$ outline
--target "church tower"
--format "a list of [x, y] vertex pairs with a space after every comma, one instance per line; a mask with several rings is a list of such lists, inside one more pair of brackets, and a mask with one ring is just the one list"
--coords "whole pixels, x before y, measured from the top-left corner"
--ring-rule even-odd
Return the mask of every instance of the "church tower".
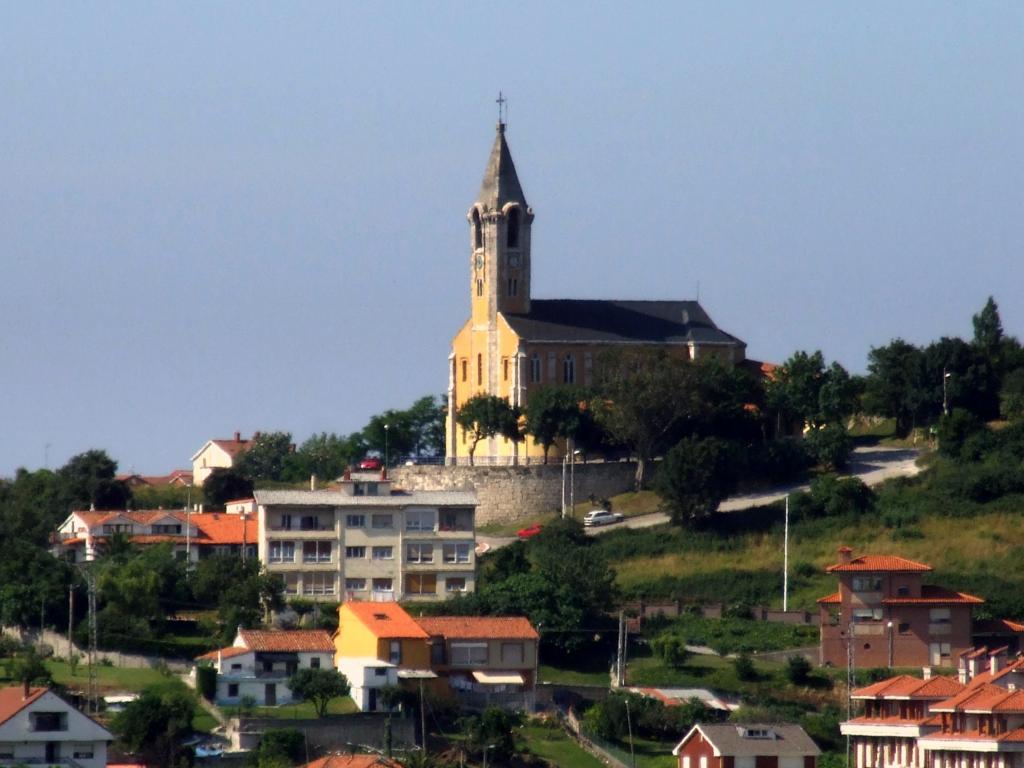
[[530, 312], [530, 247], [533, 213], [526, 202], [505, 137], [505, 124], [499, 121], [494, 142], [477, 199], [467, 214], [470, 227], [470, 281], [472, 321], [475, 326], [495, 323], [497, 313], [525, 314]]

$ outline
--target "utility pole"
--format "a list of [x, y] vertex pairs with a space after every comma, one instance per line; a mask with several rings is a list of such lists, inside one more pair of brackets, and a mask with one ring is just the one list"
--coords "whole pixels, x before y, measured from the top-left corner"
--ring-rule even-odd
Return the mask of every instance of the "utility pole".
[[632, 768], [636, 768], [636, 763], [631, 722], [631, 717], [628, 697], [625, 701], [625, 705], [627, 718], [627, 725], [629, 737]]
[[85, 573], [87, 581], [88, 591], [89, 633], [88, 670], [89, 675], [88, 688], [88, 698], [90, 710], [94, 715], [98, 710], [97, 677], [96, 663], [97, 659], [97, 630], [96, 607], [95, 580], [93, 574], [87, 569]]
[[419, 680], [420, 707], [421, 735], [423, 756], [427, 757], [427, 739], [424, 697], [424, 687], [422, 676]]
[[68, 631], [68, 645], [67, 658], [69, 663], [71, 662], [73, 651], [73, 634], [74, 612], [74, 584], [72, 583], [69, 587], [69, 608]]
[[789, 537], [789, 495], [787, 495], [785, 501], [784, 541], [784, 572], [783, 595], [783, 612], [788, 611], [788, 559]]

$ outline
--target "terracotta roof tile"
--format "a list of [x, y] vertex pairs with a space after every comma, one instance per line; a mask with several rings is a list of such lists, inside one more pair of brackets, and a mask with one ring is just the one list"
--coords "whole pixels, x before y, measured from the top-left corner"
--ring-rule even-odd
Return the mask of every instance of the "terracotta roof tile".
[[346, 754], [344, 755], [333, 755], [318, 759], [300, 768], [401, 768], [400, 764], [383, 756], [373, 755]]
[[418, 625], [430, 635], [441, 635], [447, 638], [460, 639], [538, 639], [539, 635], [526, 617], [474, 617], [452, 616], [450, 617], [422, 617], [415, 620]]
[[856, 690], [851, 694], [856, 698], [873, 698], [926, 699], [937, 700], [946, 699], [957, 694], [963, 690], [964, 686], [955, 678], [943, 676], [939, 676], [924, 680], [907, 675], [899, 675]]
[[325, 630], [309, 630], [269, 631], [244, 629], [239, 631], [240, 638], [250, 650], [262, 652], [331, 652], [335, 650], [330, 634]]
[[231, 439], [214, 439], [211, 442], [219, 447], [234, 458], [249, 447], [251, 441], [246, 439], [237, 440]]
[[244, 542], [251, 544], [258, 543], [259, 531], [258, 519], [253, 515], [247, 515], [244, 521], [241, 515], [221, 513], [203, 513], [191, 515], [192, 523], [197, 527], [199, 534], [196, 541], [201, 544], [236, 544], [240, 545]]
[[0, 688], [0, 724], [5, 722], [49, 690], [44, 687], [36, 687], [30, 688], [29, 696], [25, 698], [22, 685]]
[[817, 602], [820, 604], [837, 604], [841, 603], [841, 592], [836, 592], [831, 594], [824, 597], [818, 599]]
[[425, 639], [429, 636], [412, 617], [396, 602], [381, 602], [347, 601], [344, 605], [354, 616], [378, 638], [408, 638]]
[[850, 559], [850, 563], [839, 563], [826, 567], [826, 572], [888, 571], [903, 572], [924, 572], [932, 570], [931, 566], [894, 555], [864, 555]]
[[217, 661], [219, 657], [225, 659], [254, 652], [252, 648], [232, 646], [203, 654], [195, 658], [196, 661], [205, 660]]
[[980, 604], [985, 602], [983, 599], [970, 594], [947, 589], [936, 585], [923, 585], [921, 597], [889, 597], [882, 600], [884, 605], [946, 604]]

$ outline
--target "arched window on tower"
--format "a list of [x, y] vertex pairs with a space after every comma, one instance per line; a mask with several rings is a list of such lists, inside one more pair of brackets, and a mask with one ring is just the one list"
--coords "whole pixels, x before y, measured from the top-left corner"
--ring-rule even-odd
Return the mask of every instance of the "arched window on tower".
[[520, 226], [520, 211], [516, 206], [509, 210], [507, 218], [507, 248], [519, 248]]
[[477, 354], [477, 365], [478, 385], [483, 385], [483, 371], [482, 354]]
[[575, 361], [572, 354], [566, 354], [566, 355], [563, 361], [563, 381], [567, 384], [575, 383]]
[[530, 363], [530, 377], [531, 383], [538, 383], [541, 381], [542, 371], [541, 359], [538, 353], [534, 353], [531, 358]]
[[474, 249], [481, 249], [483, 246], [483, 235], [482, 224], [478, 209], [474, 208], [472, 215], [472, 222]]

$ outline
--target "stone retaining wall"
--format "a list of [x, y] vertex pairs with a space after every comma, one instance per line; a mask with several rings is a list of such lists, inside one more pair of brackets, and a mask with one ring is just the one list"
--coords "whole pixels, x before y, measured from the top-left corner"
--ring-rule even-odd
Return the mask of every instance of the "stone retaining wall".
[[[471, 490], [476, 492], [479, 502], [476, 520], [477, 525], [514, 521], [561, 509], [562, 495], [562, 464], [515, 466], [446, 466], [420, 465], [395, 468], [392, 472], [396, 485], [406, 490]], [[580, 504], [592, 496], [598, 501], [632, 489], [636, 467], [634, 462], [597, 462], [576, 465], [574, 469], [575, 501]], [[648, 477], [653, 466], [648, 464]]]

